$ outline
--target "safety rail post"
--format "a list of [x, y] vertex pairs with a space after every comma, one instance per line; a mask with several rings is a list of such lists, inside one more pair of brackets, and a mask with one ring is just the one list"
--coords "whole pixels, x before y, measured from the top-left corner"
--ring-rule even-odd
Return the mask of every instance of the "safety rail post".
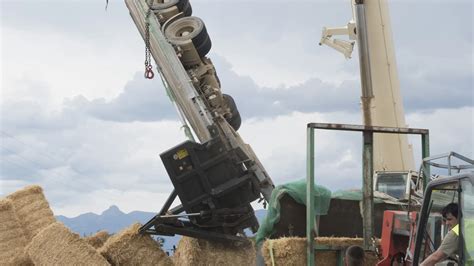
[[361, 133], [363, 133], [363, 167], [362, 171], [363, 183], [362, 187], [363, 195], [362, 201], [363, 211], [362, 209], [364, 219], [363, 224], [363, 244], [365, 249], [369, 249], [371, 242], [371, 237], [373, 236], [374, 222], [373, 186], [373, 132], [369, 130], [365, 130]]
[[307, 206], [312, 206], [306, 209], [306, 216], [307, 220], [306, 225], [307, 247], [307, 266], [315, 266], [314, 255], [314, 230], [315, 226], [314, 203], [314, 128], [308, 126], [307, 129], [307, 181], [306, 190], [307, 194], [306, 203]]
[[[424, 133], [426, 134], [422, 134], [421, 139], [422, 137], [422, 157], [423, 159], [428, 157], [430, 156], [429, 141], [429, 132]], [[426, 178], [423, 178], [423, 192], [426, 190], [430, 175], [431, 175], [430, 170], [430, 165], [426, 162], [423, 161], [423, 165], [424, 175]]]
[[[364, 248], [368, 250], [373, 234], [373, 214], [374, 210], [373, 197], [373, 133], [400, 134], [408, 134], [421, 135], [422, 153], [422, 157], [425, 158], [429, 156], [429, 129], [404, 128], [388, 127], [354, 125], [346, 124], [312, 123], [308, 123], [307, 126], [307, 195], [306, 203], [307, 225], [307, 265], [311, 266], [315, 266], [315, 247], [314, 242], [315, 218], [314, 211], [314, 184], [315, 164], [314, 160], [315, 144], [314, 146], [315, 139], [314, 135], [315, 129], [335, 130], [344, 131], [355, 131], [362, 132], [363, 136], [363, 153], [362, 157], [363, 161], [363, 195], [362, 206], [363, 210]], [[429, 178], [430, 172], [430, 164], [425, 165], [425, 173]], [[424, 189], [427, 188], [425, 183]]]

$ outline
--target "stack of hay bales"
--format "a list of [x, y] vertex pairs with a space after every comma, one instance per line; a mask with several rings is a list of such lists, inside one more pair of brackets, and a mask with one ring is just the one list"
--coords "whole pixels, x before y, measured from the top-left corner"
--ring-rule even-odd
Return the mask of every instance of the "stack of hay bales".
[[33, 265], [26, 255], [24, 250], [28, 242], [26, 238], [25, 233], [13, 209], [13, 205], [11, 199], [0, 199], [0, 264], [15, 265]]
[[33, 238], [27, 249], [28, 254], [33, 262], [38, 265], [110, 265], [97, 251], [78, 235], [72, 232], [61, 223], [57, 222], [45, 228]]
[[25, 235], [28, 242], [44, 228], [56, 221], [52, 211], [44, 195], [41, 187], [37, 186], [29, 186], [6, 197], [12, 201], [13, 208], [19, 220], [21, 226], [25, 231]]
[[37, 186], [28, 186], [7, 196], [5, 199], [0, 200], [0, 265], [15, 265], [109, 265], [107, 261], [91, 246], [77, 235], [73, 233], [63, 225], [57, 222], [51, 209], [44, 195], [41, 187]]
[[107, 260], [107, 261], [113, 265], [157, 265], [162, 266], [173, 265], [173, 263], [160, 247], [157, 242], [152, 239], [149, 235], [143, 235], [138, 232], [141, 225], [137, 223], [113, 236], [108, 239], [102, 247], [98, 250]]
[[173, 265], [171, 260], [150, 236], [138, 234], [139, 224], [134, 225], [128, 229], [112, 237], [107, 232], [102, 231], [91, 237], [83, 238], [72, 232], [61, 223], [57, 222], [40, 186], [29, 186], [10, 195], [4, 199], [0, 199], [0, 265], [19, 265], [23, 266], [38, 265], [110, 265], [108, 261], [115, 265]]
[[233, 242], [229, 243], [213, 242], [206, 240], [187, 237], [183, 237], [180, 241], [173, 258], [175, 265], [185, 266], [192, 265], [217, 265], [256, 265], [256, 252], [252, 242], [249, 241], [245, 243]]
[[[265, 241], [262, 248], [264, 259], [266, 265], [293, 265], [305, 265], [307, 260], [306, 243], [306, 238], [288, 237], [289, 238], [284, 238], [268, 240]], [[362, 238], [344, 238], [322, 237], [316, 238], [315, 244], [327, 246], [333, 248], [338, 248], [343, 250], [352, 245], [357, 245], [362, 246], [363, 242]], [[315, 253], [315, 264], [320, 265], [337, 265], [337, 255], [336, 251], [321, 251], [317, 250]], [[365, 265], [376, 265], [378, 261], [376, 255], [372, 252], [366, 252], [366, 258]]]
[[104, 245], [104, 244], [110, 236], [110, 234], [106, 231], [99, 231], [94, 235], [86, 237], [84, 239], [88, 244], [97, 249], [98, 249]]

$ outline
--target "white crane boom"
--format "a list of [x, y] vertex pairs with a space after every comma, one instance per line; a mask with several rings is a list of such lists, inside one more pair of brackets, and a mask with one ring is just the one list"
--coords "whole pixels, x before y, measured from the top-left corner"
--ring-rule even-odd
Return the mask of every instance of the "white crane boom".
[[[336, 50], [341, 51], [346, 58], [350, 58], [351, 48], [348, 44], [353, 43], [342, 40], [332, 40], [332, 35], [348, 35], [351, 40], [357, 40], [361, 72], [362, 95], [361, 99], [364, 125], [371, 126], [400, 127], [407, 127], [405, 117], [400, 89], [389, 11], [387, 0], [351, 0], [355, 18], [349, 22], [344, 31], [339, 30], [333, 31], [338, 28], [323, 28], [321, 44], [335, 44], [342, 43], [346, 45], [339, 45]], [[374, 171], [403, 171], [414, 170], [413, 152], [406, 135], [375, 134], [374, 139]]]

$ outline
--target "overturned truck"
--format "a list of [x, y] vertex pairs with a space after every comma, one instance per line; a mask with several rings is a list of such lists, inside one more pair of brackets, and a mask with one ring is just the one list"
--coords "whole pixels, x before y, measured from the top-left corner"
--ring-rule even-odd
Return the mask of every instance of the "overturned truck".
[[[135, 23], [145, 42], [145, 78], [153, 78], [155, 75], [151, 61], [152, 56], [157, 64], [157, 71], [163, 82], [168, 94], [175, 105], [189, 140], [182, 143], [162, 153], [161, 158], [168, 174], [175, 188], [158, 214], [139, 230], [143, 233], [165, 235], [179, 234], [198, 238], [243, 240], [244, 229], [249, 228], [254, 232], [258, 229], [258, 223], [250, 203], [259, 198], [269, 200], [273, 187], [273, 182], [249, 145], [242, 140], [237, 132], [241, 123], [241, 118], [233, 98], [229, 95], [222, 93], [220, 81], [210, 58], [206, 57], [211, 48], [211, 41], [202, 20], [192, 16], [192, 9], [188, 0], [124, 0]], [[181, 205], [170, 208], [177, 196], [181, 200]], [[194, 139], [191, 129], [199, 139]]]

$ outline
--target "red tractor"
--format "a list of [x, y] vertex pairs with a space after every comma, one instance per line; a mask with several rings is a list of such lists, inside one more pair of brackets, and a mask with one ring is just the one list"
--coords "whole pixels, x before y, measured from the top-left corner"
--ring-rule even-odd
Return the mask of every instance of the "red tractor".
[[388, 265], [418, 265], [439, 247], [447, 228], [442, 222], [442, 218], [439, 211], [446, 205], [453, 202], [458, 204], [459, 208], [458, 218], [459, 224], [459, 242], [457, 256], [453, 258], [449, 258], [441, 265], [474, 265], [474, 172], [467, 172], [447, 177], [438, 178], [429, 182], [425, 190], [422, 206], [421, 210], [405, 211], [385, 211], [382, 228], [381, 247], [383, 259], [377, 264], [381, 266]]

